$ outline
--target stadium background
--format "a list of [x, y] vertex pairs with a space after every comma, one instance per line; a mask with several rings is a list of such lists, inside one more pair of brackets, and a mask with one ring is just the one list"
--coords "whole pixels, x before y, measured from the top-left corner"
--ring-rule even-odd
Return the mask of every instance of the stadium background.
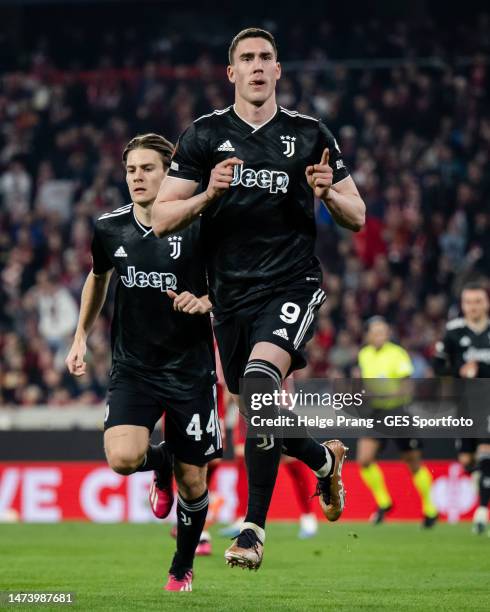
[[[102, 408], [110, 360], [109, 334], [110, 300], [91, 335], [88, 374], [82, 379], [69, 378], [63, 362], [75, 327], [81, 288], [91, 265], [89, 249], [94, 218], [128, 201], [120, 155], [124, 144], [136, 133], [159, 131], [172, 140], [197, 116], [233, 101], [223, 66], [228, 42], [237, 30], [255, 23], [276, 34], [284, 73], [278, 88], [278, 103], [324, 119], [339, 141], [345, 159], [368, 207], [367, 227], [356, 236], [336, 228], [324, 209], [318, 208], [318, 254], [325, 271], [325, 288], [329, 298], [319, 315], [317, 333], [308, 348], [309, 365], [300, 376], [341, 377], [352, 375], [368, 316], [383, 314], [393, 325], [395, 337], [411, 354], [417, 377], [431, 376], [430, 358], [447, 316], [456, 316], [458, 289], [475, 274], [490, 273], [489, 153], [490, 133], [488, 65], [490, 18], [484, 3], [465, 3], [466, 12], [419, 0], [405, 4], [387, 2], [333, 3], [302, 2], [299, 20], [297, 2], [283, 1], [280, 7], [252, 1], [225, 11], [208, 2], [204, 12], [198, 2], [1, 3], [0, 70], [0, 448], [0, 516], [45, 521], [82, 517], [94, 520], [149, 520], [142, 503], [146, 477], [133, 477], [133, 486], [103, 467], [101, 443]], [[468, 516], [473, 500], [467, 479], [451, 467], [452, 445], [439, 442], [426, 447], [439, 483], [441, 512], [457, 507], [449, 519]], [[384, 465], [397, 505], [393, 518], [417, 518], [419, 514], [406, 468], [395, 462]], [[366, 518], [374, 506], [351, 464], [346, 477], [350, 497], [346, 518]], [[286, 479], [281, 477], [271, 516], [291, 519], [296, 511]], [[80, 510], [79, 482], [94, 496]], [[223, 487], [228, 487], [234, 476], [222, 468]]]

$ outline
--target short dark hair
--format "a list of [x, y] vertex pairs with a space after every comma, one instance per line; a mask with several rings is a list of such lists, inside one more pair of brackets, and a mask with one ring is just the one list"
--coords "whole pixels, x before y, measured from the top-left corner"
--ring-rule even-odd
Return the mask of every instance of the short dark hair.
[[161, 135], [153, 133], [146, 133], [148, 134], [138, 135], [129, 141], [124, 150], [122, 156], [122, 160], [125, 166], [126, 164], [128, 155], [130, 151], [137, 149], [150, 149], [156, 151], [161, 157], [164, 168], [169, 167], [174, 150], [174, 145]]
[[233, 39], [230, 45], [228, 53], [229, 64], [233, 64], [233, 59], [234, 53], [239, 42], [245, 39], [250, 38], [262, 38], [268, 41], [273, 47], [276, 58], [277, 59], [278, 54], [276, 42], [273, 35], [269, 31], [259, 28], [248, 28], [239, 32]]
[[383, 316], [379, 315], [374, 315], [367, 319], [365, 323], [366, 331], [367, 329], [368, 332], [372, 325], [379, 323], [383, 323], [389, 327], [389, 323], [387, 321]]
[[461, 292], [462, 293], [466, 290], [479, 290], [487, 292], [487, 287], [485, 281], [482, 279], [477, 279], [466, 282], [463, 286]]

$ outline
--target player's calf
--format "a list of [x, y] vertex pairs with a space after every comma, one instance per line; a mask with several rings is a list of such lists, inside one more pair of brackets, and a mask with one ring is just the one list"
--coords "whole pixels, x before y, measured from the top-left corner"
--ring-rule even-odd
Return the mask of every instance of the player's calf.
[[[206, 468], [187, 464], [176, 461], [175, 466], [175, 474], [179, 492], [177, 502], [177, 530], [176, 539], [177, 549], [169, 573], [169, 581], [166, 590], [191, 590], [191, 588], [177, 588], [176, 584], [185, 581], [187, 585], [192, 583], [192, 570], [195, 555], [205, 523], [209, 504], [208, 493], [206, 486]], [[196, 493], [198, 497], [185, 497], [184, 494], [190, 492]]]

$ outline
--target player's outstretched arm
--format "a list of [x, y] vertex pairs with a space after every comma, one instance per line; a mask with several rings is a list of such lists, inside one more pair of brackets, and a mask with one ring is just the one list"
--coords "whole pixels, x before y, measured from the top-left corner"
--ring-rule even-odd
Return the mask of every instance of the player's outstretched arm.
[[86, 371], [86, 364], [84, 360], [86, 352], [86, 340], [101, 310], [106, 298], [108, 287], [112, 273], [112, 269], [102, 274], [96, 275], [91, 271], [88, 275], [82, 291], [80, 311], [79, 318], [72, 346], [65, 360], [65, 363], [70, 373], [76, 376], [82, 376]]
[[167, 294], [173, 301], [173, 306], [174, 310], [190, 314], [206, 314], [212, 310], [213, 306], [207, 295], [201, 297], [197, 297], [188, 291], [183, 292], [179, 294], [171, 290], [167, 290]]
[[308, 183], [315, 193], [315, 196], [322, 200], [337, 224], [353, 231], [359, 231], [364, 226], [366, 208], [354, 182], [350, 176], [348, 176], [334, 185], [332, 185], [333, 173], [332, 169], [329, 165], [329, 149], [325, 148], [320, 163], [306, 168], [306, 176]]
[[154, 233], [159, 237], [178, 231], [188, 226], [209, 205], [219, 197], [229, 188], [233, 178], [233, 165], [244, 163], [235, 157], [225, 160], [216, 165], [211, 172], [208, 186], [205, 192], [195, 195], [194, 194], [198, 186], [197, 182], [169, 176], [164, 179], [152, 209], [152, 225]]

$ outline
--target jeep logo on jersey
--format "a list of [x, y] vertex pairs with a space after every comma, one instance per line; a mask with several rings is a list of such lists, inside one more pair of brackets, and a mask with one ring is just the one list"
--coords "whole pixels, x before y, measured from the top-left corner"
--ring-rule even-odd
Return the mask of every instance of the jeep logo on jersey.
[[137, 271], [134, 266], [129, 266], [127, 276], [121, 276], [121, 280], [126, 287], [131, 288], [135, 286], [141, 288], [151, 287], [154, 288], [158, 288], [163, 292], [169, 289], [176, 290], [177, 288], [177, 280], [175, 275], [171, 273], [166, 273]]
[[250, 168], [244, 168], [242, 164], [234, 166], [233, 180], [230, 185], [235, 186], [240, 184], [246, 187], [258, 187], [263, 189], [267, 189], [272, 193], [282, 192], [287, 194], [287, 187], [289, 182], [289, 178], [288, 174], [282, 171], [270, 170], [262, 170], [256, 171]]
[[171, 246], [171, 251], [170, 255], [173, 259], [177, 259], [180, 256], [181, 252], [181, 247], [182, 237], [178, 236], [172, 236], [167, 238]]
[[294, 155], [295, 151], [295, 143], [296, 137], [286, 136], [281, 135], [281, 140], [285, 146], [286, 147], [283, 153], [286, 157], [291, 157]]

